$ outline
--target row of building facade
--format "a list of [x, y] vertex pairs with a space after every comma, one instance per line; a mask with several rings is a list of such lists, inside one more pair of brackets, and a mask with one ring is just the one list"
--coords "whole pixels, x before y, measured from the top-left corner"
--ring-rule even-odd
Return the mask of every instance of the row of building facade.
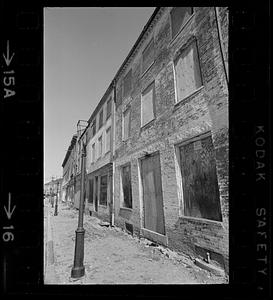
[[160, 7], [155, 10], [130, 52], [87, 122], [78, 123], [77, 133], [73, 135], [63, 163], [62, 199], [78, 207], [80, 195], [81, 151], [84, 143], [86, 147], [85, 186], [85, 210], [91, 214], [122, 228], [135, 235], [142, 236], [175, 250], [193, 256], [210, 254], [211, 259], [228, 270], [228, 219], [229, 215], [228, 186], [228, 9], [224, 7]]

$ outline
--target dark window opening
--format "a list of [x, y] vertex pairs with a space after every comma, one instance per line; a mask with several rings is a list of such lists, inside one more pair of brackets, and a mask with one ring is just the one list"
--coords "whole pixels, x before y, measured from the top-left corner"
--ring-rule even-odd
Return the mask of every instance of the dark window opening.
[[128, 165], [123, 167], [122, 168], [122, 173], [121, 171], [122, 179], [123, 198], [123, 207], [130, 208], [132, 208], [132, 199], [131, 180], [131, 169], [130, 165]]
[[172, 38], [174, 38], [179, 31], [180, 29], [186, 22], [193, 13], [193, 7], [176, 7], [172, 9], [171, 14], [171, 22], [172, 34]]
[[100, 203], [101, 205], [105, 205], [106, 207], [107, 203], [107, 175], [103, 175], [105, 176], [101, 176], [100, 181]]

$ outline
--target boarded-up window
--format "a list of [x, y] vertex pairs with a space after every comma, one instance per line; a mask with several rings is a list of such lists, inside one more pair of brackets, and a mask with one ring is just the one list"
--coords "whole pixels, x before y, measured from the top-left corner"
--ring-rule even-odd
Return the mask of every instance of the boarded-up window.
[[151, 65], [154, 61], [154, 40], [152, 39], [147, 46], [143, 52], [142, 59], [142, 73], [144, 73]]
[[95, 118], [92, 123], [92, 125], [93, 137], [96, 133], [96, 118]]
[[107, 112], [106, 119], [108, 119], [111, 115], [111, 109], [112, 103], [112, 99], [110, 98], [107, 102]]
[[95, 144], [96, 143], [92, 144], [92, 155], [91, 158], [92, 156], [91, 162], [95, 162]]
[[174, 62], [175, 72], [176, 87], [177, 97], [177, 101], [179, 101], [190, 95], [200, 87], [202, 86], [202, 83], [198, 56], [196, 42], [193, 42], [182, 52]]
[[123, 97], [127, 97], [129, 94], [131, 90], [132, 86], [132, 69], [130, 69], [130, 70], [126, 75], [124, 78], [123, 83]]
[[127, 109], [123, 114], [123, 140], [127, 140], [130, 134], [130, 109]]
[[132, 208], [132, 199], [131, 180], [131, 169], [130, 165], [127, 165], [121, 168], [122, 190], [123, 196], [122, 206], [128, 208]]
[[106, 131], [106, 147], [105, 152], [111, 151], [110, 150], [111, 136], [111, 127], [109, 127]]
[[180, 158], [183, 187], [184, 215], [193, 217], [202, 218], [219, 221], [222, 221], [221, 210], [220, 206], [219, 193], [216, 170], [215, 152], [210, 135], [199, 140], [192, 142], [180, 147]]
[[107, 175], [103, 175], [105, 176], [101, 176], [100, 181], [100, 198], [99, 203], [102, 205], [107, 205]]
[[155, 115], [154, 110], [154, 82], [142, 93], [141, 104], [141, 126], [143, 126], [150, 122], [150, 121], [154, 119]]
[[101, 109], [99, 116], [99, 129], [102, 127], [103, 123], [103, 109]]
[[89, 181], [89, 190], [88, 201], [89, 203], [93, 203], [93, 198], [94, 184], [94, 180], [92, 179], [90, 180]]
[[172, 38], [174, 38], [181, 28], [186, 22], [193, 13], [193, 7], [176, 7], [172, 9], [171, 14], [171, 22], [172, 34]]
[[98, 140], [98, 156], [99, 158], [102, 154], [102, 136], [100, 136]]

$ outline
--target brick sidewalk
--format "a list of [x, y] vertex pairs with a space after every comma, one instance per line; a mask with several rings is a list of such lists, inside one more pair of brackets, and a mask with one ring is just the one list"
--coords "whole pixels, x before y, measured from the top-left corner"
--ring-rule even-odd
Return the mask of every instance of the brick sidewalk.
[[66, 205], [61, 203], [59, 206], [59, 211], [58, 216], [53, 216], [54, 209], [49, 206], [54, 250], [54, 265], [46, 269], [48, 270], [45, 284], [49, 283], [62, 284], [162, 284], [197, 284], [208, 283], [213, 284], [222, 283], [226, 283], [225, 278], [213, 275], [206, 271], [199, 268], [187, 257], [177, 255], [173, 252], [162, 247], [153, 247], [151, 242], [145, 239], [133, 237], [116, 227], [112, 228], [99, 225], [100, 220], [94, 217], [88, 215], [84, 215], [85, 240], [84, 243], [84, 254], [85, 276], [78, 280], [72, 280], [70, 277], [74, 257], [75, 237], [75, 231], [77, 227], [78, 217], [78, 211], [67, 207]]

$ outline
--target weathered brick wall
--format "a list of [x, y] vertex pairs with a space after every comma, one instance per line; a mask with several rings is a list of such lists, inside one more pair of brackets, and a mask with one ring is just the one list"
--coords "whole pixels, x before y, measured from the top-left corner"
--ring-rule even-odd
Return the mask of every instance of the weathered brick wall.
[[[161, 167], [164, 214], [169, 247], [190, 253], [194, 253], [196, 245], [218, 252], [227, 257], [228, 251], [228, 92], [219, 43], [215, 14], [213, 8], [200, 7], [195, 9], [195, 14], [176, 38], [172, 42], [168, 7], [157, 21], [156, 26], [147, 34], [147, 38], [141, 45], [138, 52], [124, 71], [124, 75], [132, 66], [133, 82], [132, 91], [128, 98], [122, 100], [122, 104], [117, 107], [116, 116], [116, 144], [115, 161], [116, 165], [115, 188], [115, 221], [118, 226], [124, 226], [124, 221], [132, 223], [137, 230], [142, 227], [141, 221], [142, 201], [140, 197], [140, 188], [138, 164], [138, 159], [143, 156], [146, 151], [151, 153], [159, 150]], [[207, 131], [211, 131], [213, 143], [216, 151], [216, 163], [223, 222], [213, 222], [183, 217], [179, 212], [181, 207], [178, 184], [179, 171], [176, 165], [175, 145], [190, 138], [194, 137]], [[192, 37], [196, 38], [198, 50], [203, 83], [203, 87], [186, 99], [175, 105], [175, 89], [173, 67], [173, 60], [177, 53]], [[131, 162], [133, 208], [131, 212], [124, 213], [120, 208], [120, 176], [119, 167], [128, 162]], [[155, 104], [156, 118], [144, 128], [141, 128], [141, 92], [153, 81], [155, 81]], [[156, 53], [154, 63], [145, 74], [141, 76], [141, 53], [153, 35], [154, 37]], [[131, 109], [131, 127], [130, 138], [126, 141], [122, 141], [122, 113], [129, 104]], [[226, 17], [222, 17], [222, 23], [225, 24]]]

